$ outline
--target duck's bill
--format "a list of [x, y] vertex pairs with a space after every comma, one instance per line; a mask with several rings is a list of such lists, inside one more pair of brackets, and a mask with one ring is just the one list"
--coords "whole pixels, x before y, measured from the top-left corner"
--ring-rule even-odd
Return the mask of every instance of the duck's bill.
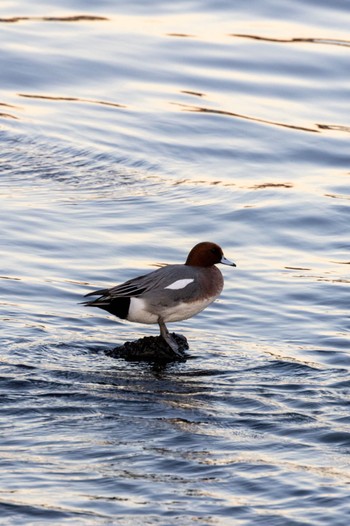
[[221, 263], [227, 265], [236, 267], [236, 264], [228, 259], [224, 256], [223, 256], [220, 262]]

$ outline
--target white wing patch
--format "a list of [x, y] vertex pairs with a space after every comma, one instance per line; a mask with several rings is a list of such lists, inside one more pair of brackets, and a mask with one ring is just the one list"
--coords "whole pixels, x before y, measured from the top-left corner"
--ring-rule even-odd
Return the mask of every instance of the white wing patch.
[[189, 284], [195, 281], [193, 280], [195, 279], [181, 279], [172, 283], [166, 287], [164, 288], [167, 289], [178, 290], [184, 288]]

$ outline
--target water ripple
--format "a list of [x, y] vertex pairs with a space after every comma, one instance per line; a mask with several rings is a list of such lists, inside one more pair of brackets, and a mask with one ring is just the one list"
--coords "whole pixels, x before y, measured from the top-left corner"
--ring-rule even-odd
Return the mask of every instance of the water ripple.
[[[43, 13], [39, 5], [18, 0], [4, 5], [0, 21], [2, 32], [0, 114], [1, 273], [0, 458], [2, 477], [0, 512], [5, 526], [40, 523], [88, 525], [213, 525], [241, 524], [342, 526], [349, 513], [349, 289], [349, 220], [348, 85], [348, 21], [345, 3], [314, 2], [226, 1], [125, 3], [106, 0], [86, 10], [82, 2], [64, 1], [64, 13]], [[92, 288], [106, 287], [154, 269], [157, 262], [183, 262], [189, 249], [203, 238], [217, 241], [238, 265], [235, 270], [222, 268], [226, 285], [220, 299], [193, 319], [174, 324], [172, 329], [186, 336], [190, 345], [187, 362], [170, 364], [132, 363], [110, 357], [106, 352], [121, 343], [158, 332], [156, 327], [133, 324], [81, 308], [82, 296]]]

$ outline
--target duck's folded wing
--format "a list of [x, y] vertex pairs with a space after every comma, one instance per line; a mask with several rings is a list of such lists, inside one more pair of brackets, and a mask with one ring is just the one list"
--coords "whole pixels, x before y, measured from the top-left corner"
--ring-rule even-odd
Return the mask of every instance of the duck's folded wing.
[[103, 289], [94, 291], [89, 293], [84, 296], [86, 297], [95, 296], [99, 296], [105, 300], [108, 298], [111, 299], [119, 297], [127, 297], [138, 296], [145, 292], [147, 289], [143, 283], [142, 277], [143, 278], [146, 276], [140, 276], [140, 277], [130, 280], [120, 285], [118, 285], [110, 289]]
[[85, 295], [85, 297], [94, 296], [98, 296], [102, 297], [93, 301], [97, 302], [101, 300], [105, 302], [108, 299], [112, 300], [112, 299], [120, 297], [137, 297], [159, 286], [162, 281], [167, 278], [167, 274], [165, 271], [165, 267], [162, 268], [148, 274], [134, 278], [109, 289], [103, 289], [91, 292]]
[[158, 297], [167, 296], [174, 297], [179, 295], [183, 296], [184, 289], [186, 288], [186, 295], [193, 297], [199, 293], [199, 282], [195, 279], [194, 270], [184, 265], [167, 265], [148, 274], [134, 278], [126, 282], [109, 289], [102, 289], [88, 293], [86, 296], [100, 296], [95, 300], [89, 301], [84, 304], [98, 306], [118, 298], [128, 298], [135, 297], [150, 293], [156, 292]]

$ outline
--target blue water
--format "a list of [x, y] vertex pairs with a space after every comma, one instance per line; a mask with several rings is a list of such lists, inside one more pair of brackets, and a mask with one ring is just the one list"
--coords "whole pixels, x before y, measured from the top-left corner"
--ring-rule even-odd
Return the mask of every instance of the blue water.
[[[347, 1], [290, 0], [145, 2], [103, 1], [91, 3], [72, 0], [30, 3], [14, 0], [0, 7], [0, 192], [1, 196], [0, 513], [2, 525], [186, 525], [348, 526], [350, 514], [350, 364], [349, 339], [350, 227], [349, 154], [350, 13]], [[159, 262], [183, 262], [191, 246], [204, 239], [218, 242], [238, 268], [223, 267], [226, 288], [218, 301], [195, 318], [168, 326], [189, 339], [189, 360], [164, 367], [106, 357], [105, 351], [126, 341], [157, 334], [158, 327], [132, 324], [82, 307], [79, 302], [87, 291], [113, 285], [150, 270]]]

